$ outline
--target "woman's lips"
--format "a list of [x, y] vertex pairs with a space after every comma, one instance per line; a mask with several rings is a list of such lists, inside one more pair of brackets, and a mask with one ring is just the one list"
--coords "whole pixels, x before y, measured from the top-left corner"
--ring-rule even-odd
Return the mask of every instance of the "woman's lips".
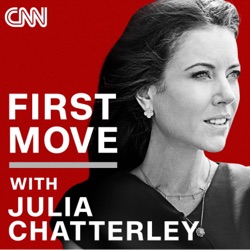
[[217, 115], [203, 121], [205, 122], [205, 123], [216, 126], [222, 126], [227, 124], [230, 119], [231, 121], [232, 117], [230, 114], [220, 115], [222, 114], [218, 115]]
[[225, 125], [227, 123], [228, 119], [224, 118], [218, 118], [220, 119], [215, 119], [205, 120], [206, 123], [214, 125]]

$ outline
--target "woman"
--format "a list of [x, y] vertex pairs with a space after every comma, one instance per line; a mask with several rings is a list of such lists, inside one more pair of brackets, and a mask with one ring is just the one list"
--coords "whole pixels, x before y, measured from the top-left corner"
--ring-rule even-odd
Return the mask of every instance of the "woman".
[[[108, 56], [104, 64], [100, 79], [99, 93], [116, 93], [117, 97], [110, 105], [110, 119], [103, 121], [101, 117], [101, 103], [96, 102], [91, 123], [92, 127], [113, 126], [118, 128], [117, 141], [118, 154], [97, 154], [97, 131], [94, 135], [89, 149], [90, 161], [117, 161], [120, 173], [107, 178], [107, 170], [92, 172], [88, 181], [74, 187], [64, 195], [73, 199], [72, 209], [81, 195], [87, 197], [93, 214], [93, 219], [85, 215], [76, 218], [64, 216], [64, 220], [70, 236], [70, 241], [64, 241], [65, 248], [230, 248], [250, 248], [250, 169], [236, 164], [215, 163], [205, 156], [204, 151], [217, 152], [224, 148], [227, 136], [239, 104], [239, 92], [238, 79], [240, 72], [236, 41], [238, 30], [239, 18], [234, 6], [222, 0], [161, 0], [148, 5], [137, 12], [132, 18], [123, 34]], [[110, 225], [101, 225], [97, 228], [90, 226], [82, 227], [80, 232], [81, 240], [76, 240], [77, 233], [70, 224], [72, 220], [118, 222], [110, 238]], [[64, 210], [63, 201], [58, 206], [57, 211]], [[53, 218], [52, 225], [57, 220]]]

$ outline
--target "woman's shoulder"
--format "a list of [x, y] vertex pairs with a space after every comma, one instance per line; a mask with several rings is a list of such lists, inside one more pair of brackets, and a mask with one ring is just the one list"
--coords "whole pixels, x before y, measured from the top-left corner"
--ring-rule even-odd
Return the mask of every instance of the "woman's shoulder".
[[100, 176], [97, 178], [91, 177], [83, 182], [75, 185], [70, 188], [63, 196], [56, 209], [60, 209], [65, 206], [65, 201], [64, 201], [66, 197], [70, 197], [71, 205], [76, 206], [78, 201], [82, 197], [86, 197], [91, 203], [97, 204], [102, 203], [103, 207], [105, 203], [104, 200], [109, 200], [114, 202], [118, 200], [117, 198], [122, 197], [125, 199], [129, 194], [134, 193], [135, 188], [138, 184], [136, 183], [141, 181], [136, 179], [138, 178], [127, 172], [121, 172], [110, 176], [104, 175], [101, 179]]
[[250, 166], [245, 166], [241, 164], [233, 163], [219, 163], [219, 167], [226, 169], [233, 175], [238, 177], [241, 178], [241, 177], [250, 178]]
[[124, 188], [126, 188], [135, 181], [136, 183], [136, 180], [132, 180], [136, 177], [133, 177], [130, 173], [126, 172], [121, 172], [110, 176], [104, 175], [101, 179], [100, 176], [97, 178], [93, 177], [93, 179], [90, 175], [90, 178], [80, 183], [76, 184], [70, 188], [68, 190], [64, 195], [64, 196], [69, 197], [88, 195], [105, 191], [114, 191], [114, 185], [116, 188], [116, 190], [120, 190]]
[[[61, 212], [63, 216], [62, 220], [68, 222], [75, 219], [74, 216], [68, 217], [63, 213], [66, 211], [65, 204], [65, 198], [70, 197], [70, 210], [74, 212], [79, 205], [79, 200], [84, 198], [93, 215], [96, 220], [101, 220], [114, 221], [120, 218], [126, 218], [126, 216], [130, 216], [141, 214], [141, 207], [145, 207], [145, 204], [149, 203], [148, 197], [144, 195], [145, 191], [141, 182], [137, 177], [127, 172], [121, 172], [109, 177], [105, 176], [101, 179], [90, 178], [84, 182], [71, 187], [64, 195], [56, 208], [56, 212]], [[76, 218], [87, 222], [91, 217], [87, 217], [86, 213], [82, 213]], [[53, 229], [58, 218], [53, 217], [51, 221], [51, 226]]]
[[220, 171], [224, 172], [225, 175], [228, 175], [229, 179], [228, 181], [230, 181], [234, 186], [239, 187], [242, 189], [246, 188], [249, 189], [250, 189], [250, 166], [245, 166], [240, 164], [232, 163], [219, 163], [219, 167]]
[[[103, 174], [103, 176], [96, 176], [91, 176], [91, 174], [89, 179], [81, 183], [77, 184], [70, 188], [68, 192], [73, 194], [78, 193], [84, 193], [90, 195], [93, 193], [106, 192], [121, 191], [124, 189], [128, 189], [132, 184], [132, 186], [136, 185], [137, 179], [136, 181], [137, 178], [128, 172], [122, 171], [111, 175]], [[114, 186], [116, 187], [114, 190]]]

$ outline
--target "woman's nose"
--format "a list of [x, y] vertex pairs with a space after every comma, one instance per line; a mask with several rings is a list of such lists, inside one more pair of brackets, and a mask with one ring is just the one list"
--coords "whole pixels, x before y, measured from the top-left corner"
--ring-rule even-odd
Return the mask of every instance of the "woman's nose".
[[216, 105], [227, 105], [232, 103], [236, 101], [237, 98], [238, 86], [237, 87], [233, 86], [236, 84], [238, 85], [238, 83], [230, 83], [226, 77], [223, 77], [223, 79], [218, 80], [217, 85], [218, 86], [216, 94], [214, 95], [213, 104]]

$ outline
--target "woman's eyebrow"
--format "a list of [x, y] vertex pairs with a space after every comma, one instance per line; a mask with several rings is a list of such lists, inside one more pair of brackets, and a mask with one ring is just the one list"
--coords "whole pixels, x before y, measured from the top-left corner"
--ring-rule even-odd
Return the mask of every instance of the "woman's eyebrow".
[[232, 65], [227, 69], [229, 70], [233, 68], [240, 67], [242, 66], [238, 63], [236, 64]]
[[193, 65], [192, 65], [185, 69], [185, 71], [186, 71], [194, 67], [199, 66], [203, 66], [213, 69], [215, 68], [215, 66], [211, 64], [207, 63], [197, 63]]

